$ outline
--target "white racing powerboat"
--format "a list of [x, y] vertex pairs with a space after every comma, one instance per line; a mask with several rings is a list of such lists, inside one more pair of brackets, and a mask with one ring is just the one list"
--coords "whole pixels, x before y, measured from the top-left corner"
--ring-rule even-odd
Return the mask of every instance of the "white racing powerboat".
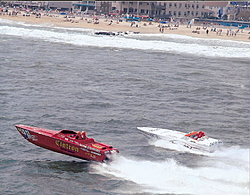
[[170, 143], [175, 144], [186, 147], [187, 148], [191, 150], [196, 150], [204, 152], [213, 152], [223, 145], [222, 141], [217, 139], [211, 138], [205, 135], [205, 133], [201, 131], [198, 132], [194, 131], [190, 133], [185, 133], [178, 131], [166, 129], [157, 128], [145, 127], [137, 127], [138, 130], [148, 137], [161, 140], [165, 140], [169, 142]]

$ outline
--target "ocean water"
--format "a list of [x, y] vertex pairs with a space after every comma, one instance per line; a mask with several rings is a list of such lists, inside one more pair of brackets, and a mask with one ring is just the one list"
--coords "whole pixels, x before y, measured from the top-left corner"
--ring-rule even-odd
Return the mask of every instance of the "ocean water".
[[[0, 184], [1, 194], [98, 194], [144, 194], [176, 194], [233, 195], [237, 194], [249, 195], [249, 91], [250, 87], [249, 78], [250, 43], [211, 39], [207, 40], [176, 35], [133, 35], [111, 37], [94, 35], [94, 31], [89, 29], [65, 28], [49, 25], [33, 25], [0, 19], [0, 101], [1, 109], [0, 120], [1, 124], [0, 159]], [[46, 150], [33, 145], [22, 138], [16, 130], [13, 124], [21, 124], [57, 130], [63, 129], [84, 130], [97, 141], [110, 144], [119, 149], [120, 153], [112, 162], [107, 164], [84, 161]], [[191, 153], [178, 148], [170, 148], [165, 142], [149, 140], [138, 132], [137, 126], [159, 127], [188, 132], [195, 130], [202, 130], [208, 135], [222, 140], [225, 144], [219, 151], [206, 155]]]

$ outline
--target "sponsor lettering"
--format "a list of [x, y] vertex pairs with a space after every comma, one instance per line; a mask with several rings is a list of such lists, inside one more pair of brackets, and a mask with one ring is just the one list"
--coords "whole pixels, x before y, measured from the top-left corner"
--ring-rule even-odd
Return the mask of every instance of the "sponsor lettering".
[[90, 157], [95, 159], [96, 157], [96, 155], [88, 153], [84, 153], [89, 156], [90, 156]]
[[71, 145], [67, 143], [63, 142], [59, 140], [57, 140], [56, 139], [55, 144], [63, 149], [65, 149], [69, 151], [70, 152], [79, 152], [79, 148]]

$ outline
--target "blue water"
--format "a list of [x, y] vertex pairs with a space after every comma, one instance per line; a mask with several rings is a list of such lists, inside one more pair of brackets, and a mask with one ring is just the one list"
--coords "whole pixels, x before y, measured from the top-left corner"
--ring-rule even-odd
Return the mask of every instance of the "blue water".
[[[133, 35], [118, 37], [97, 36], [89, 29], [72, 29], [54, 27], [50, 25], [32, 25], [0, 20], [0, 59], [1, 65], [0, 74], [1, 80], [0, 95], [1, 113], [0, 118], [1, 124], [0, 161], [1, 179], [0, 186], [2, 194], [155, 194], [249, 194], [249, 75], [250, 43], [220, 40], [206, 40], [174, 35]], [[64, 129], [85, 130], [88, 136], [98, 141], [112, 145], [120, 150], [120, 154], [111, 164], [104, 164], [87, 162], [43, 149], [29, 143], [19, 135], [13, 124], [21, 124], [57, 130]], [[137, 126], [159, 127], [183, 131], [201, 130], [211, 137], [223, 140], [224, 148], [210, 155], [200, 155], [166, 148], [165, 143], [148, 140], [136, 130]]]

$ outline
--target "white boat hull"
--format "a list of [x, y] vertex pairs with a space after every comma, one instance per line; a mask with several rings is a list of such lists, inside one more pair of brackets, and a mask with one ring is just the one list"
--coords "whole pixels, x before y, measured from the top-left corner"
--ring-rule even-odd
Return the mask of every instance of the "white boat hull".
[[147, 137], [156, 139], [168, 141], [169, 143], [176, 144], [182, 146], [191, 150], [196, 150], [204, 152], [213, 152], [219, 148], [224, 143], [220, 140], [216, 139], [208, 137], [209, 136], [204, 136], [200, 138], [196, 139], [190, 137], [186, 134], [182, 132], [166, 129], [157, 128], [145, 127], [137, 127], [138, 130], [143, 133]]

